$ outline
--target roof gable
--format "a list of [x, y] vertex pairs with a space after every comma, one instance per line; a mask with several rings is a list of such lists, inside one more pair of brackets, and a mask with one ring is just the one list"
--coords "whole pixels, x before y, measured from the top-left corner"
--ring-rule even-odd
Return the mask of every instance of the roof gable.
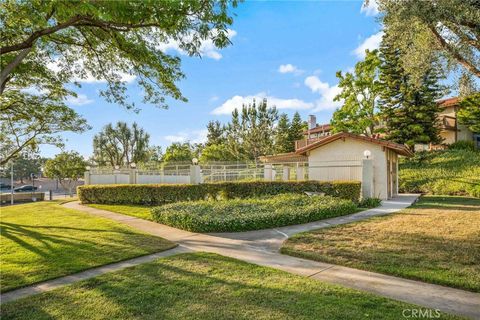
[[386, 148], [390, 149], [399, 154], [408, 157], [413, 156], [413, 154], [406, 146], [389, 141], [372, 138], [349, 133], [342, 132], [324, 138], [302, 148], [297, 149], [294, 153], [300, 154], [304, 154], [308, 151], [321, 147], [332, 142], [336, 141], [340, 139], [350, 138], [366, 142], [380, 145]]

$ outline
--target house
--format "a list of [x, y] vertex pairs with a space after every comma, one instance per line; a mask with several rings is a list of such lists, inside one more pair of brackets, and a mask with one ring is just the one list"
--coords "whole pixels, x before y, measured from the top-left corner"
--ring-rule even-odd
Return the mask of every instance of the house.
[[[438, 116], [441, 130], [440, 135], [443, 139], [443, 144], [448, 145], [458, 141], [475, 141], [478, 148], [480, 148], [480, 133], [474, 133], [468, 129], [468, 127], [462, 124], [458, 123], [457, 118], [457, 113], [460, 107], [459, 103], [460, 99], [457, 97], [453, 97], [437, 101], [441, 108], [441, 110]], [[430, 146], [431, 148], [436, 146]]]
[[268, 164], [282, 164], [303, 161], [307, 169], [307, 179], [323, 181], [342, 180], [357, 180], [362, 181], [362, 195], [370, 197], [377, 197], [381, 199], [387, 199], [398, 195], [398, 156], [404, 156], [408, 157], [414, 155], [406, 146], [384, 140], [343, 132], [303, 140], [297, 143], [295, 152], [278, 155], [262, 157], [262, 161]]

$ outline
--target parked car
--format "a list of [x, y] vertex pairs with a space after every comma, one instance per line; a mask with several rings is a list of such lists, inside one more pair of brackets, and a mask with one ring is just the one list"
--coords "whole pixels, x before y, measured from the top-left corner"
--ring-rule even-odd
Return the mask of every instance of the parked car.
[[2, 183], [0, 183], [0, 189], [11, 189], [11, 185], [6, 184]]
[[32, 185], [24, 185], [19, 187], [18, 187], [13, 190], [16, 192], [31, 192], [37, 190], [37, 187], [36, 187]]

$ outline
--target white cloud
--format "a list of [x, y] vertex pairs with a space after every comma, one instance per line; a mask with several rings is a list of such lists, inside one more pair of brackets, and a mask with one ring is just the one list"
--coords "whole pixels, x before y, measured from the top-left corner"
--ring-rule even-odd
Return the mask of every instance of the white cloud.
[[171, 143], [178, 142], [182, 143], [188, 141], [192, 143], [202, 143], [206, 142], [208, 130], [206, 129], [201, 129], [203, 130], [182, 131], [172, 135], [163, 136], [165, 137], [163, 138]]
[[363, 3], [361, 9], [361, 13], [365, 13], [366, 16], [375, 16], [379, 13], [378, 6], [378, 2], [377, 4], [376, 0], [369, 0], [368, 3], [365, 0]]
[[254, 95], [242, 96], [237, 95], [227, 100], [220, 106], [214, 109], [211, 113], [215, 115], [225, 115], [230, 114], [234, 109], [241, 108], [243, 104], [247, 104], [252, 103], [253, 99], [259, 101], [265, 98], [268, 100], [268, 106], [274, 106], [278, 109], [290, 109], [294, 110], [305, 109], [310, 109], [314, 107], [313, 103], [308, 102], [298, 99], [284, 99], [268, 95], [264, 92], [261, 92]]
[[365, 39], [352, 53], [356, 55], [359, 59], [363, 59], [365, 56], [365, 50], [367, 49], [371, 51], [379, 48], [384, 32], [381, 31]]
[[311, 89], [311, 91], [320, 94], [320, 98], [315, 103], [315, 107], [313, 111], [329, 110], [334, 109], [342, 105], [342, 101], [333, 101], [335, 97], [342, 91], [338, 86], [339, 85], [331, 86], [327, 82], [323, 82], [316, 76], [310, 76], [305, 79], [304, 83], [307, 87]]
[[298, 69], [297, 67], [291, 64], [283, 64], [279, 66], [278, 71], [278, 72], [283, 74], [288, 73], [300, 74], [303, 73], [303, 70]]
[[82, 94], [78, 94], [77, 97], [75, 97], [71, 96], [66, 99], [67, 103], [78, 106], [83, 105], [89, 104], [93, 102], [94, 100], [88, 98], [86, 95]]
[[[220, 60], [223, 56], [221, 55], [211, 39], [207, 39], [201, 43], [200, 52], [201, 56], [207, 57], [216, 60]], [[166, 52], [170, 50], [174, 50], [183, 55], [187, 55], [187, 52], [180, 48], [180, 41], [171, 39], [173, 40], [167, 41], [169, 42], [164, 43], [157, 47], [160, 50]], [[228, 28], [227, 33], [230, 40], [237, 35], [237, 31]]]
[[214, 95], [210, 97], [209, 102], [214, 102], [219, 100], [219, 97], [215, 95]]

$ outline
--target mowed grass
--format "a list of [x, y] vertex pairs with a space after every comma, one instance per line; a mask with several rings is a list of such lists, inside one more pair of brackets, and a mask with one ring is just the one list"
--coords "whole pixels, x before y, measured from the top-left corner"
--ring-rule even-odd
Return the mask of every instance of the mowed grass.
[[280, 251], [285, 254], [398, 276], [474, 291], [480, 292], [480, 199], [463, 197], [433, 196], [424, 196], [414, 205], [395, 215], [369, 219], [371, 220], [299, 234], [287, 240]]
[[176, 245], [164, 239], [140, 233], [122, 224], [63, 207], [57, 202], [46, 202], [41, 202], [11, 206], [1, 208], [0, 219], [0, 243], [1, 291], [3, 292], [45, 280], [66, 275], [90, 268], [171, 248]]
[[[283, 319], [402, 319], [402, 310], [418, 307], [346, 288], [327, 284], [307, 278], [213, 254], [199, 253], [173, 256], [83, 281], [70, 286], [2, 305], [1, 319], [109, 319]], [[440, 319], [454, 319], [455, 317], [441, 314]]]
[[135, 217], [147, 220], [152, 220], [151, 209], [153, 208], [152, 206], [134, 205], [122, 205], [100, 204], [88, 204], [87, 206], [98, 209], [110, 211]]

